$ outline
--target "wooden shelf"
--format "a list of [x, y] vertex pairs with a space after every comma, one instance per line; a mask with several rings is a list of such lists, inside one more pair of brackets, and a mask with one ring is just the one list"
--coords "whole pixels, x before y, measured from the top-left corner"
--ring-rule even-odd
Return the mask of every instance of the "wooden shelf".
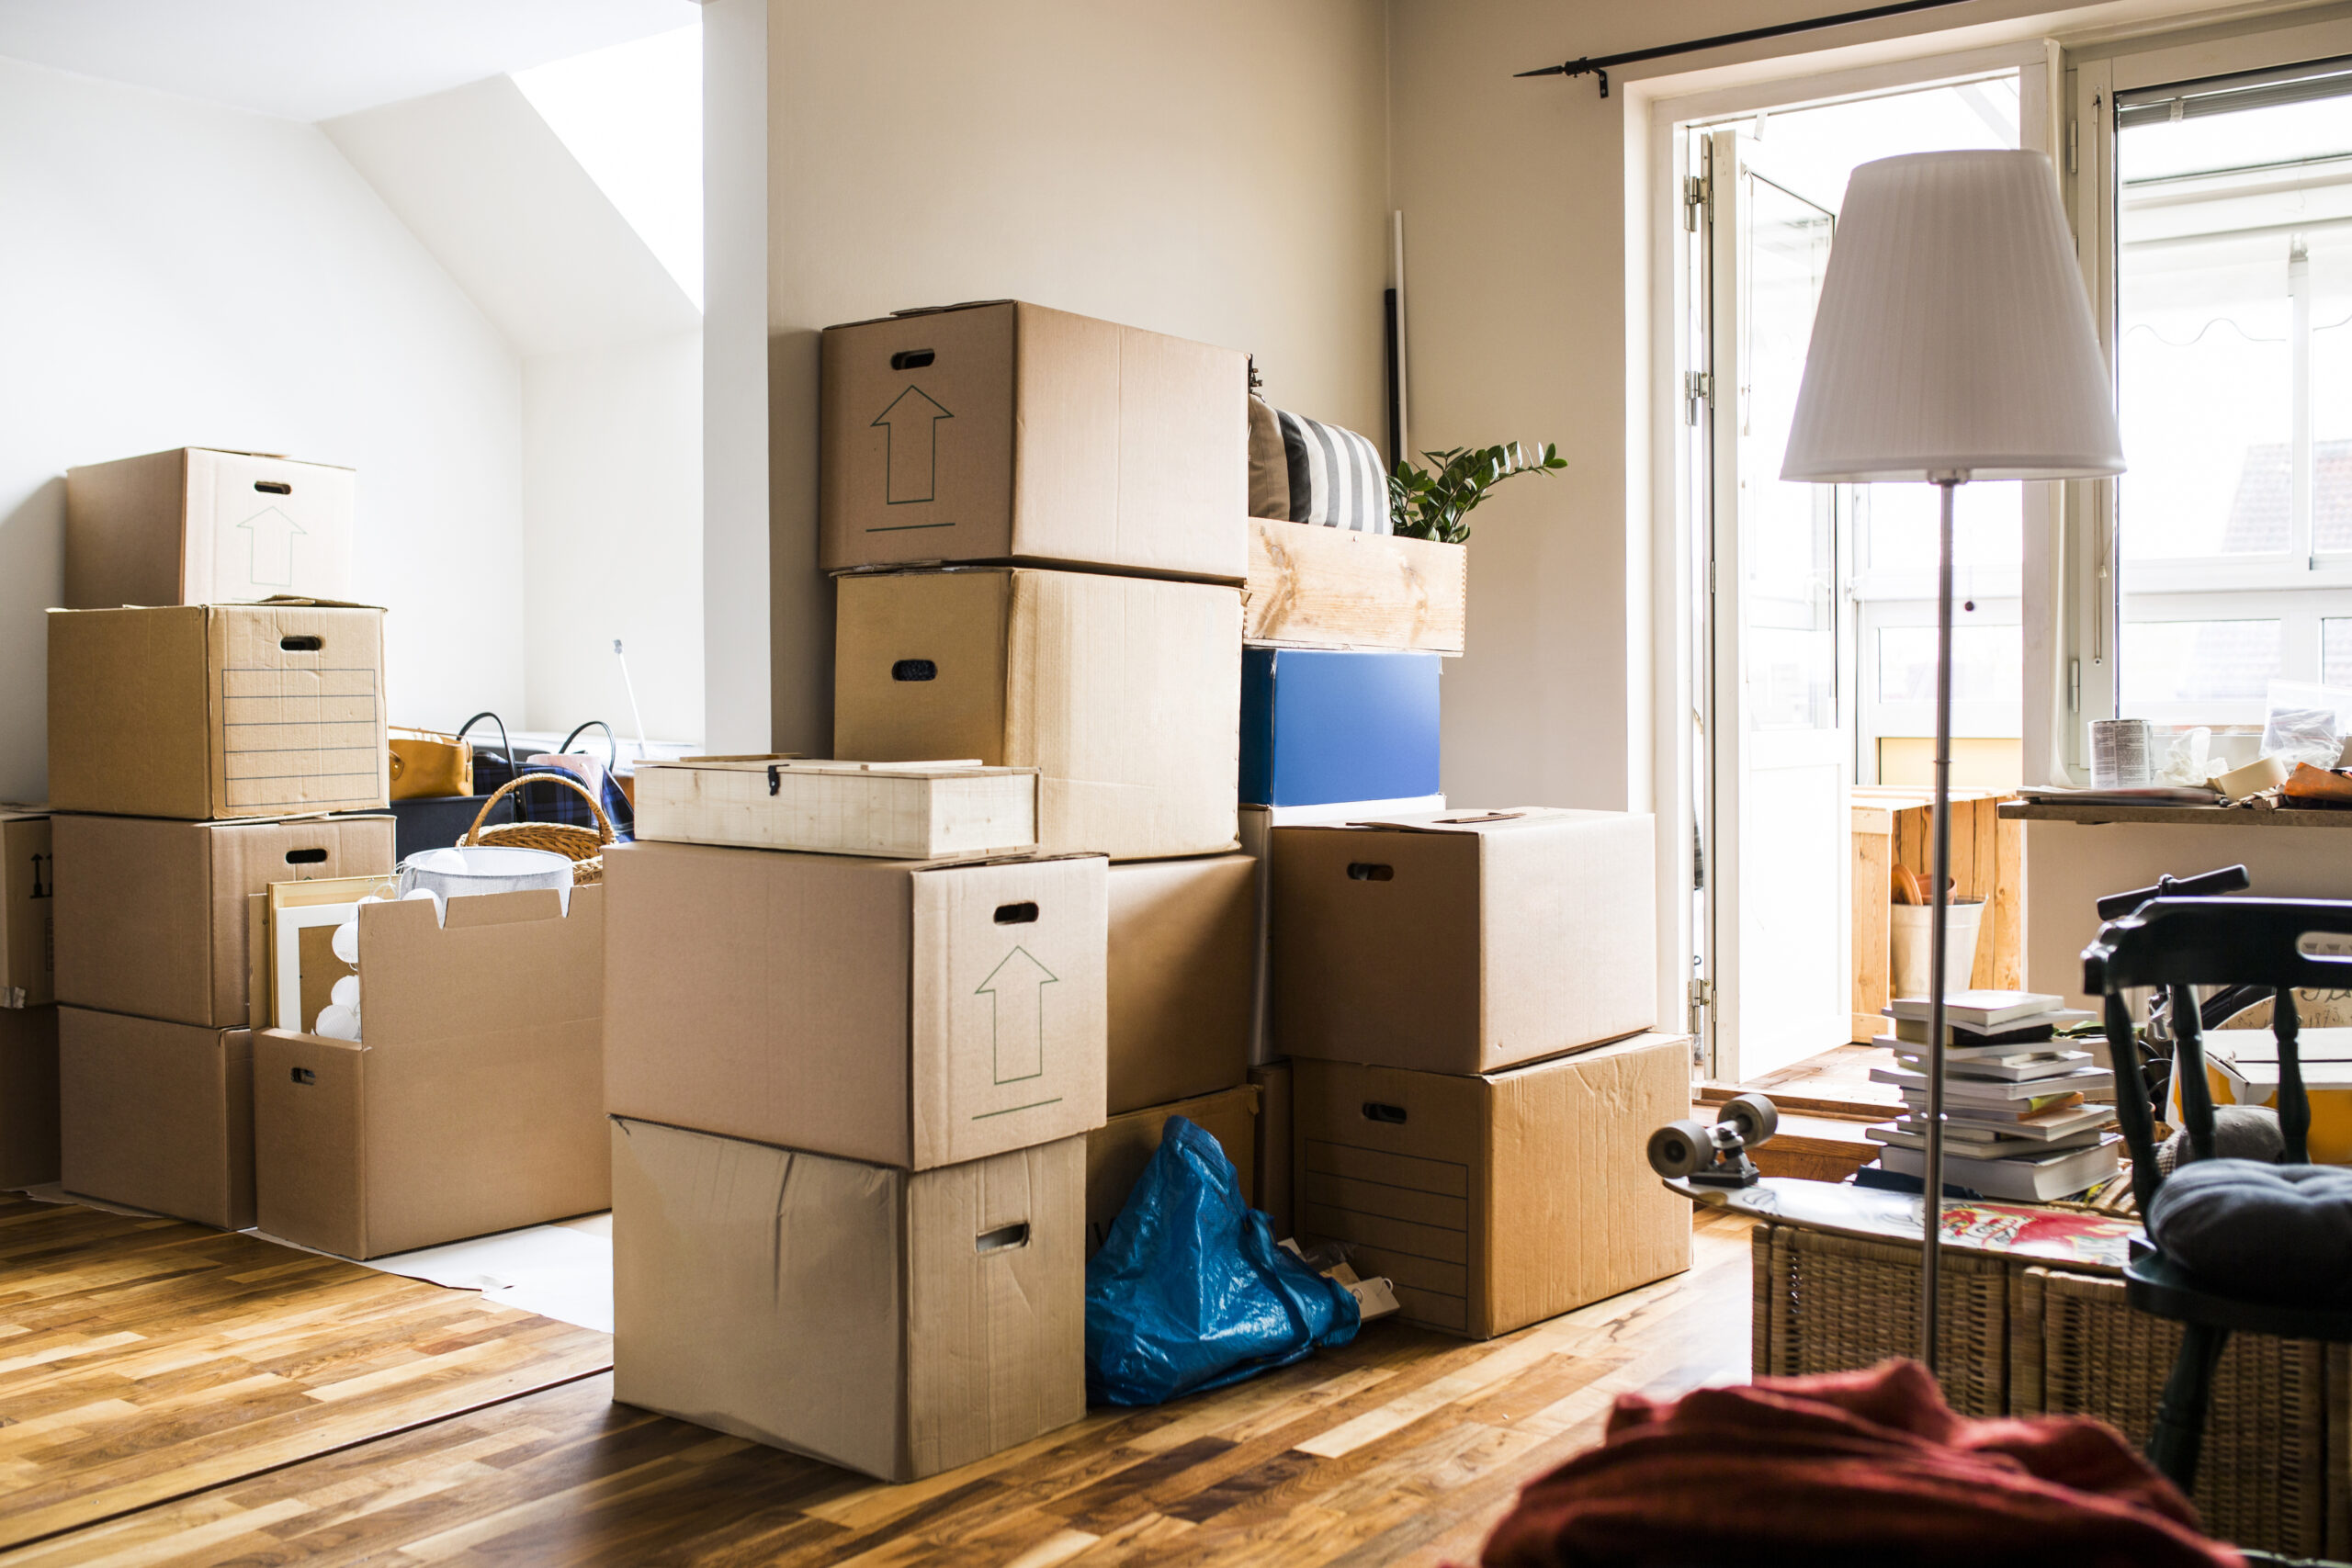
[[2211, 807], [2120, 806], [2084, 804], [2011, 802], [1999, 806], [1999, 817], [2005, 820], [2070, 822], [2084, 825], [2129, 824], [2265, 829], [2352, 829], [2352, 810], [2290, 808], [2269, 810]]

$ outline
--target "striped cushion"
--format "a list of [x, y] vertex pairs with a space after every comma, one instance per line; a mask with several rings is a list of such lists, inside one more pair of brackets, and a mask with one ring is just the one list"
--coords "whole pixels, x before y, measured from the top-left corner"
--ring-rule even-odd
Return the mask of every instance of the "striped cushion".
[[1276, 411], [1290, 479], [1287, 520], [1382, 535], [1392, 532], [1388, 491], [1376, 447], [1362, 434], [1286, 412]]

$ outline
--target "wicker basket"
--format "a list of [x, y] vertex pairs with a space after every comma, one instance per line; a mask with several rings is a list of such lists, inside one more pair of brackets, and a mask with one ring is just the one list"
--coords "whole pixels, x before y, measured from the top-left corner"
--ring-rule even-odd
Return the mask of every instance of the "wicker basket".
[[[2318, 1556], [2327, 1550], [2329, 1412], [2327, 1357], [2321, 1344], [2233, 1332], [2213, 1378], [2194, 1501], [2209, 1532], [2235, 1543], [2297, 1557]], [[2015, 1355], [2011, 1392], [2014, 1414], [2077, 1414], [2096, 1416], [2119, 1428], [2136, 1449], [2144, 1445], [2182, 1337], [2181, 1325], [2129, 1308], [2123, 1281], [2029, 1266], [2018, 1269], [2012, 1294]]]
[[[458, 842], [458, 848], [480, 844], [542, 850], [563, 854], [574, 862], [574, 885], [582, 886], [601, 883], [603, 852], [616, 841], [616, 835], [596, 795], [569, 773], [548, 772], [518, 775], [496, 791], [485, 802], [468, 833]], [[484, 828], [484, 821], [501, 798], [530, 783], [545, 781], [568, 785], [586, 798], [599, 826], [595, 829], [571, 824], [519, 821]]]
[[[1867, 1368], [1893, 1357], [1916, 1355], [1918, 1338], [1919, 1250], [1917, 1244], [1850, 1238], [1795, 1226], [1765, 1223], [1751, 1231], [1755, 1294], [1752, 1325], [1754, 1371], [1760, 1375], [1798, 1375]], [[1938, 1329], [1939, 1378], [1946, 1399], [1954, 1410], [1971, 1416], [1996, 1416], [2007, 1413], [2008, 1341], [2008, 1269], [2001, 1258], [1946, 1250], [1942, 1261]]]

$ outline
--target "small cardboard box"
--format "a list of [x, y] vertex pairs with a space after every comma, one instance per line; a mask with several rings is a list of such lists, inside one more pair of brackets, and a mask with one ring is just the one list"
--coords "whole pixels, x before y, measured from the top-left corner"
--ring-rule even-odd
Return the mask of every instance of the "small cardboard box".
[[1258, 1183], [1255, 1123], [1259, 1113], [1260, 1090], [1247, 1084], [1213, 1094], [1114, 1115], [1086, 1138], [1086, 1253], [1090, 1258], [1102, 1246], [1135, 1185], [1159, 1147], [1168, 1119], [1181, 1114], [1214, 1136], [1236, 1169], [1239, 1192], [1245, 1203], [1250, 1201]]
[[1242, 1082], [1248, 1068], [1257, 916], [1257, 863], [1248, 855], [1115, 863], [1109, 868], [1107, 1111], [1114, 1115], [1233, 1088]]
[[52, 820], [59, 853], [74, 874], [57, 897], [58, 997], [70, 1005], [212, 1028], [247, 1026], [251, 966], [248, 899], [273, 883], [393, 873], [394, 823], [390, 816], [198, 821], [62, 814]]
[[386, 808], [389, 788], [387, 733], [383, 705], [382, 610], [288, 600], [260, 604], [51, 611], [48, 622], [49, 802], [54, 811], [200, 819]]
[[1306, 1060], [1294, 1061], [1295, 1189], [1300, 1240], [1340, 1240], [1359, 1275], [1388, 1277], [1408, 1320], [1474, 1338], [1489, 1338], [1688, 1269], [1690, 1263], [1690, 1204], [1664, 1189], [1647, 1167], [1644, 1145], [1651, 1130], [1690, 1113], [1689, 1037], [1646, 1034], [1584, 1054], [1478, 1077]]
[[972, 757], [989, 766], [1035, 767], [1041, 772], [1038, 842], [1046, 852], [1089, 851], [1131, 860], [1221, 852], [1235, 846], [1240, 657], [1238, 590], [1212, 585], [1062, 571], [981, 569], [854, 576], [841, 580], [836, 656], [835, 749], [842, 757], [878, 761]]
[[1017, 302], [1001, 301], [910, 313], [827, 329], [821, 344], [820, 565], [828, 570], [910, 563], [1034, 560], [1241, 581], [1247, 570], [1247, 359], [1243, 354]]
[[41, 1185], [59, 1180], [59, 1010], [52, 1005], [0, 1009], [0, 1191]]
[[1522, 808], [1402, 817], [1363, 826], [1275, 828], [1273, 834], [1271, 955], [1274, 1048], [1287, 1055], [1462, 1074], [1485, 1073], [1629, 1034], [1657, 1021], [1652, 818], [1611, 812]]
[[54, 1001], [54, 913], [57, 885], [52, 847], [53, 832], [46, 808], [0, 807], [0, 1009], [40, 1007]]
[[616, 1399], [895, 1482], [910, 1482], [997, 1453], [1084, 1416], [1084, 1139], [1075, 1137], [950, 1167], [911, 1173], [618, 1117], [612, 1123]]
[[1435, 795], [1440, 784], [1440, 655], [1426, 652], [1248, 648], [1242, 653], [1240, 799], [1245, 803], [1273, 806], [1306, 806]]
[[351, 469], [262, 455], [187, 447], [69, 469], [66, 478], [65, 604], [71, 608], [216, 604], [288, 595], [342, 601], [351, 596], [356, 475]]
[[1080, 1134], [1104, 1122], [1106, 918], [1105, 862], [1097, 856], [922, 863], [640, 841], [607, 851], [607, 1108], [615, 1113], [888, 1166], [925, 1170]]
[[366, 905], [358, 909], [363, 1043], [271, 1029], [254, 1034], [254, 1137], [258, 1224], [268, 1233], [315, 1249], [363, 1259], [605, 1209], [610, 1202], [609, 1152], [603, 1110], [602, 974], [605, 955], [604, 889], [592, 886], [571, 888], [568, 907], [550, 890], [448, 899], [445, 924], [424, 899]]
[[1255, 517], [1250, 521], [1250, 568], [1244, 592], [1244, 634], [1249, 642], [1284, 647], [1418, 649], [1455, 656], [1465, 650], [1466, 546]]
[[[2317, 1164], [2352, 1165], [2352, 1028], [2303, 1028], [2298, 1037], [2298, 1055], [2311, 1116], [2306, 1140], [2308, 1158]], [[2203, 1036], [2208, 1077], [2215, 1104], [2275, 1107], [2281, 1077], [2276, 1041], [2268, 1028], [2209, 1030]], [[2177, 1077], [2171, 1094], [2171, 1122], [2177, 1127], [2182, 1121]]]
[[1294, 1168], [1292, 1135], [1293, 1115], [1293, 1077], [1291, 1064], [1286, 1060], [1251, 1066], [1248, 1081], [1261, 1093], [1256, 1127], [1255, 1190], [1252, 1205], [1269, 1215], [1278, 1238], [1294, 1236], [1296, 1229], [1293, 1191]]
[[1038, 779], [1035, 769], [987, 768], [957, 762], [850, 762], [762, 756], [695, 758], [639, 765], [635, 776], [635, 838], [918, 861], [1023, 852], [1036, 847]]
[[67, 1191], [233, 1231], [253, 1225], [254, 1197], [251, 1035], [243, 1029], [218, 1030], [67, 1007], [59, 1009], [61, 1181]]

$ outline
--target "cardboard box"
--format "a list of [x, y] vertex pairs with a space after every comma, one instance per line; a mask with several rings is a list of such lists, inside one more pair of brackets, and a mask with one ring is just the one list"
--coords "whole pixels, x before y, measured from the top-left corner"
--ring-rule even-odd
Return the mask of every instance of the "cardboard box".
[[290, 594], [339, 601], [351, 595], [356, 476], [351, 469], [258, 454], [186, 448], [68, 469], [66, 480], [65, 605], [74, 608], [217, 604]]
[[259, 604], [51, 611], [48, 622], [49, 803], [55, 811], [199, 819], [385, 808], [389, 789], [380, 609], [289, 601]]
[[59, 1180], [59, 1010], [52, 1005], [0, 1010], [0, 1190], [16, 1190]]
[[1287, 1055], [1462, 1074], [1487, 1072], [1629, 1034], [1657, 1021], [1652, 819], [1648, 816], [1536, 807], [1401, 817], [1367, 827], [1274, 829], [1271, 951], [1274, 1047]]
[[58, 996], [69, 1005], [212, 1028], [247, 1026], [251, 968], [248, 899], [273, 883], [393, 873], [394, 820], [389, 816], [209, 822], [62, 814], [52, 820], [59, 853], [73, 874], [57, 897]]
[[52, 829], [45, 808], [0, 807], [0, 1010], [44, 1006], [54, 1001], [54, 902], [57, 885], [52, 848]]
[[907, 314], [827, 329], [821, 347], [820, 565], [828, 570], [910, 563], [1022, 560], [1101, 566], [1240, 581], [1247, 570], [1247, 360], [1245, 355], [1017, 302], [1000, 301]]
[[1294, 1084], [1291, 1064], [1285, 1060], [1251, 1066], [1249, 1083], [1259, 1090], [1260, 1101], [1256, 1128], [1255, 1190], [1252, 1204], [1270, 1216], [1277, 1239], [1295, 1235], [1296, 1230], [1293, 1190], [1294, 1167], [1292, 1136]]
[[1248, 648], [1242, 655], [1240, 798], [1248, 804], [1303, 806], [1429, 795], [1439, 792], [1439, 655], [1420, 652]]
[[981, 569], [842, 578], [837, 626], [835, 749], [842, 757], [878, 761], [972, 757], [989, 766], [1035, 767], [1042, 773], [1038, 842], [1048, 853], [1087, 850], [1126, 860], [1221, 852], [1234, 847], [1239, 694], [1238, 591], [1204, 584], [1057, 571]]
[[253, 1225], [254, 1198], [251, 1035], [243, 1029], [218, 1030], [66, 1007], [59, 1009], [61, 1180], [66, 1191], [234, 1231]]
[[1106, 918], [1105, 862], [1093, 856], [953, 863], [911, 863], [640, 841], [607, 851], [607, 1108], [616, 1113], [876, 1164], [926, 1170], [1071, 1136], [1104, 1122]]
[[1035, 769], [985, 768], [954, 762], [852, 762], [762, 756], [695, 758], [639, 765], [635, 777], [635, 838], [916, 861], [1023, 852], [1036, 848], [1038, 778]]
[[882, 1168], [617, 1117], [612, 1127], [616, 1399], [895, 1482], [911, 1481], [987, 1457], [1084, 1416], [1083, 1234], [1085, 1140], [1073, 1138], [923, 1172]]
[[[2352, 1166], [2352, 1028], [2304, 1028], [2298, 1034], [2298, 1057], [2311, 1111], [2305, 1146], [2311, 1163]], [[2204, 1033], [2207, 1075], [2215, 1104], [2276, 1107], [2281, 1074], [2276, 1039], [2267, 1028], [2211, 1030]], [[2170, 1093], [2170, 1121], [2175, 1127], [2183, 1125], [2177, 1077]]]
[[1235, 1168], [1243, 1201], [1250, 1201], [1257, 1181], [1255, 1122], [1259, 1112], [1260, 1091], [1247, 1084], [1214, 1094], [1129, 1111], [1111, 1118], [1086, 1138], [1086, 1255], [1090, 1257], [1102, 1246], [1135, 1185], [1159, 1147], [1169, 1118], [1181, 1114], [1213, 1135]]
[[1474, 1338], [1489, 1338], [1688, 1269], [1691, 1208], [1659, 1183], [1645, 1163], [1645, 1142], [1655, 1128], [1690, 1113], [1689, 1037], [1646, 1034], [1590, 1052], [1479, 1077], [1306, 1060], [1293, 1062], [1295, 1193], [1301, 1242], [1342, 1241], [1358, 1275], [1388, 1277], [1408, 1320]]
[[428, 900], [368, 904], [358, 908], [363, 1043], [273, 1029], [254, 1034], [254, 1139], [258, 1225], [272, 1235], [350, 1258], [376, 1257], [600, 1210], [609, 1205], [608, 1148], [603, 1113], [604, 889], [594, 886], [571, 888], [568, 903], [548, 889], [450, 899], [440, 920]]
[[1107, 1111], [1113, 1115], [1232, 1088], [1243, 1080], [1248, 1066], [1258, 909], [1256, 861], [1247, 855], [1119, 863], [1109, 867]]
[[1249, 524], [1250, 560], [1243, 598], [1245, 638], [1252, 643], [1286, 647], [1419, 649], [1449, 655], [1462, 654], [1466, 643], [1466, 546], [1254, 517]]

